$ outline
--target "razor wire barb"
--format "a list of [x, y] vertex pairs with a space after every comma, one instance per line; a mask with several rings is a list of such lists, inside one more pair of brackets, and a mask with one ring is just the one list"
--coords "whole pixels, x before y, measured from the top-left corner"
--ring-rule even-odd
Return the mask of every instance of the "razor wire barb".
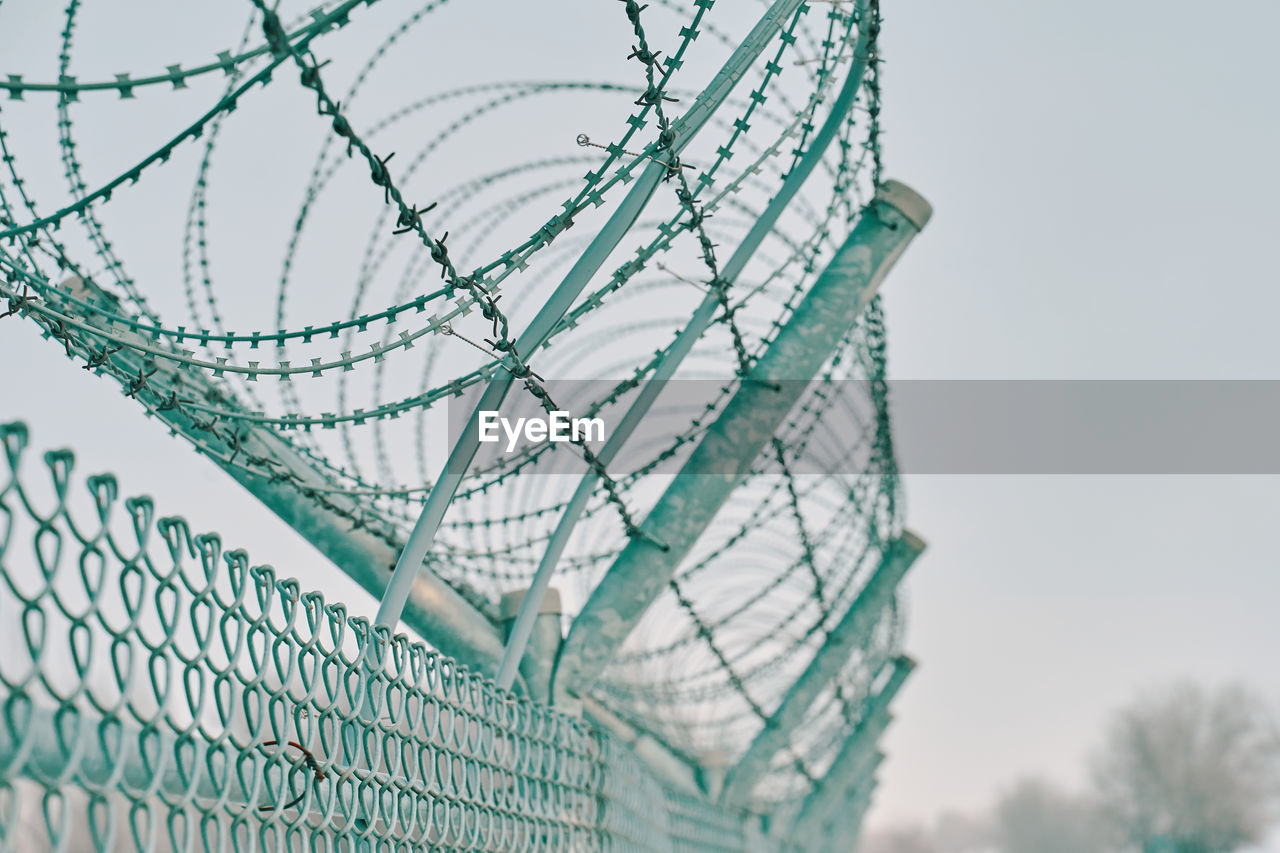
[[[526, 390], [536, 398], [548, 413], [558, 410], [541, 379], [522, 358], [510, 333], [510, 321], [497, 305], [500, 297], [484, 287], [475, 275], [460, 276], [449, 256], [445, 242], [449, 232], [433, 239], [422, 224], [422, 215], [437, 206], [434, 202], [421, 209], [407, 203], [386, 167], [394, 152], [379, 158], [354, 130], [337, 103], [329, 97], [320, 75], [321, 64], [310, 54], [305, 56], [293, 48], [278, 15], [261, 0], [252, 0], [263, 16], [263, 31], [274, 55], [291, 57], [300, 70], [302, 85], [316, 93], [319, 116], [331, 117], [334, 133], [347, 141], [347, 155], [358, 152], [369, 165], [371, 181], [384, 190], [384, 202], [398, 209], [395, 234], [416, 233], [438, 266], [448, 295], [461, 291], [467, 293], [479, 304], [482, 316], [492, 324], [492, 337], [484, 340], [504, 369], [521, 382]], [[618, 514], [629, 537], [650, 537], [635, 524], [614, 480], [586, 442], [575, 437], [573, 442], [596, 474]], [[570, 209], [562, 223], [563, 228], [571, 227], [575, 209]], [[458, 335], [450, 328], [447, 334]]]
[[[673, 350], [688, 298], [715, 298], [715, 314], [682, 376], [714, 376], [719, 384], [682, 424], [631, 468], [609, 470], [585, 440], [566, 453], [550, 445], [468, 471], [427, 564], [477, 611], [494, 620], [499, 595], [528, 583], [568, 495], [528, 485], [564, 457], [576, 457], [600, 481], [579, 521], [583, 536], [557, 567], [557, 581], [589, 591], [628, 538], [644, 537], [663, 548], [662, 531], [644, 528], [649, 484], [694, 447], [782, 328], [881, 181], [880, 3], [791, 3], [750, 71], [689, 146], [675, 134], [696, 92], [677, 88], [685, 62], [735, 49], [742, 32], [726, 0], [621, 0], [630, 43], [617, 82], [564, 80], [456, 81], [358, 120], [357, 102], [421, 83], [385, 76], [386, 59], [449, 0], [430, 0], [400, 17], [340, 90], [343, 63], [319, 59], [326, 34], [348, 29], [378, 0], [330, 2], [287, 18], [277, 5], [255, 0], [239, 43], [203, 65], [172, 64], [164, 74], [76, 75], [73, 61], [85, 0], [68, 0], [61, 23], [56, 82], [29, 82], [30, 74], [0, 75], [8, 94], [0, 124], [0, 321], [28, 321], [86, 371], [110, 377], [149, 414], [226, 470], [278, 488], [395, 551], [433, 484], [431, 413], [507, 372], [540, 409], [594, 415], [627, 405]], [[674, 576], [654, 617], [618, 655], [594, 693], [607, 706], [696, 762], [767, 727], [781, 691], [858, 596], [870, 566], [901, 531], [885, 381], [883, 315], [877, 298], [741, 484], [731, 508]], [[319, 151], [310, 170], [271, 299], [275, 322], [235, 332], [234, 287], [214, 276], [220, 141], [236, 133], [239, 106], [281, 88], [272, 78], [292, 66], [326, 128]], [[901, 620], [893, 609], [819, 702], [756, 796], [759, 810], [787, 809], [818, 784], [840, 739], [855, 724], [874, 675], [900, 642]], [[190, 319], [175, 326], [162, 284], [126, 272], [117, 192], [162, 192], [180, 151], [199, 160], [183, 223], [180, 295]], [[536, 347], [517, 349], [515, 330], [525, 313], [591, 244], [591, 219], [655, 162], [665, 167], [659, 189], [630, 229], [642, 242], [617, 251]], [[114, 176], [95, 180], [78, 109], [104, 91], [140, 105], [216, 90], [211, 105]], [[356, 169], [375, 212], [359, 257], [348, 310], [297, 319], [306, 301], [288, 295], [323, 289], [308, 262], [325, 203], [344, 192], [339, 179]], [[320, 750], [304, 731], [274, 725], [235, 749], [270, 755], [269, 801], [245, 806], [264, 815], [307, 810], [360, 773], [335, 770], [334, 740]], [[594, 107], [558, 127], [560, 147], [540, 152], [511, 147], [511, 159], [456, 178], [441, 155], [522, 109], [551, 123], [553, 102], [630, 104], [617, 134], [602, 133]], [[741, 240], [818, 138], [818, 119], [848, 73], [862, 89], [816, 169], [740, 274], [727, 278], [718, 251]], [[868, 470], [818, 475], [797, 473], [835, 411], [823, 388], [850, 378], [869, 381], [874, 409], [851, 444], [873, 451]], [[36, 204], [25, 167], [34, 155], [10, 141], [42, 94], [57, 99], [57, 150], [69, 201], [49, 209]], [[565, 399], [555, 388], [592, 347], [609, 355], [596, 371], [609, 379], [587, 399]], [[148, 576], [167, 592], [174, 577], [139, 552], [117, 552], [122, 577]], [[631, 773], [651, 796], [641, 813], [666, 797], [641, 767], [614, 764], [597, 771], [605, 788]], [[236, 562], [237, 602], [276, 582]], [[630, 311], [648, 295], [672, 300], [670, 312]], [[296, 720], [334, 719], [301, 701]], [[106, 533], [81, 543], [90, 554], [108, 551]], [[55, 817], [61, 789], [48, 780], [44, 794]], [[283, 654], [310, 655], [312, 647], [279, 640]], [[702, 817], [741, 826], [740, 817], [715, 809]], [[391, 660], [400, 640], [371, 635], [364, 644], [383, 642]], [[105, 787], [86, 794], [93, 803], [116, 803]], [[258, 825], [244, 813], [231, 818], [232, 827]], [[15, 554], [4, 532], [5, 573]], [[336, 385], [337, 405], [317, 400]], [[349, 229], [334, 242], [358, 247]], [[140, 705], [131, 724], [148, 725]]]

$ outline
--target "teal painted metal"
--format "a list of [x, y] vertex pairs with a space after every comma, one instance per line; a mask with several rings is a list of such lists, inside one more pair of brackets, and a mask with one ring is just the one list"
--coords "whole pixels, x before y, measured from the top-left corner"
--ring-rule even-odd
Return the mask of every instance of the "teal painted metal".
[[[866, 0], [859, 0], [859, 38], [854, 50], [853, 66], [822, 127], [725, 266], [721, 276], [726, 289], [733, 284], [787, 207], [822, 159], [852, 109], [866, 69], [871, 29]], [[599, 482], [596, 472], [588, 471], [579, 482], [546, 546], [527, 595], [509, 636], [497, 680], [500, 685], [510, 686], [513, 682], [533, 628], [540, 601], [548, 588], [557, 565], [579, 520]], [[607, 467], [624, 446], [656, 400], [665, 382], [670, 379], [707, 329], [720, 303], [715, 291], [710, 289], [672, 345], [665, 351], [636, 399], [615, 426], [599, 455], [600, 462]]]
[[862, 822], [870, 806], [877, 783], [875, 774], [886, 758], [883, 752], [876, 751], [861, 762], [857, 770], [859, 778], [834, 799], [829, 810], [818, 824], [802, 826], [792, 840], [794, 850], [803, 853], [816, 850], [851, 850], [859, 835]]
[[918, 537], [908, 532], [891, 544], [882, 555], [880, 562], [842, 618], [827, 634], [824, 641], [803, 673], [793, 684], [751, 745], [726, 778], [722, 800], [739, 805], [746, 805], [755, 786], [766, 773], [775, 754], [786, 745], [817, 696], [829, 686], [855, 650], [865, 646], [884, 610], [891, 604], [899, 584], [913, 563], [925, 549], [925, 543]]
[[852, 850], [861, 833], [862, 823], [871, 804], [878, 780], [875, 774], [885, 759], [884, 753], [876, 752], [860, 770], [860, 778], [851, 784], [818, 830], [812, 833], [806, 832], [806, 837], [820, 839], [816, 844], [808, 844], [805, 838], [797, 839], [797, 850], [805, 851], [816, 849], [829, 850], [838, 849]]
[[874, 722], [870, 746], [862, 748], [855, 758], [840, 768], [838, 773], [833, 775], [829, 772], [817, 789], [826, 791], [829, 796], [822, 796], [819, 810], [810, 817], [797, 822], [797, 837], [803, 840], [830, 831], [831, 826], [850, 810], [851, 794], [855, 796], [860, 792], [868, 796], [873, 785], [875, 771], [884, 762], [885, 754], [874, 743], [891, 721], [891, 715], [885, 714]]
[[[512, 384], [517, 363], [508, 357], [505, 372], [498, 372], [490, 382], [451, 451], [445, 469], [430, 493], [398, 560], [379, 607], [376, 623], [393, 629], [398, 624], [410, 590], [448, 508], [479, 446], [478, 413], [498, 410]], [[539, 349], [589, 281], [633, 225], [670, 166], [656, 158], [647, 165], [636, 184], [517, 342], [517, 351], [527, 355]], [[714, 113], [789, 17], [804, 0], [776, 0], [688, 111], [674, 126], [674, 137], [669, 146], [671, 163]]]
[[607, 707], [586, 697], [581, 703], [584, 716], [608, 731], [638, 756], [671, 790], [689, 792], [701, 797], [703, 787], [698, 783], [699, 768], [671, 751], [667, 745], [652, 735], [623, 720]]
[[[323, 501], [298, 499], [301, 492], [324, 490], [330, 481], [316, 461], [303, 455], [274, 431], [251, 424], [239, 429], [236, 441], [240, 456], [272, 460], [270, 471], [259, 473], [235, 463], [235, 457], [216, 453], [205, 454], [371, 595], [381, 595], [398, 551], [398, 533], [354, 498], [342, 493], [328, 494]], [[414, 580], [406, 611], [406, 623], [436, 649], [487, 675], [496, 673], [503, 645], [494, 624], [466, 597], [426, 567]], [[222, 405], [229, 408], [238, 405], [214, 380], [202, 374], [178, 370], [162, 359], [153, 364], [127, 346], [105, 354], [103, 365], [135, 377], [154, 369], [148, 380], [157, 383], [167, 381], [199, 399], [222, 400]], [[179, 407], [158, 406], [151, 413], [174, 431], [196, 442], [204, 441], [209, 429], [194, 414]], [[109, 304], [112, 298], [92, 283], [74, 279], [75, 292], [92, 303]], [[53, 289], [45, 299], [50, 308], [71, 311], [69, 293]], [[116, 332], [125, 340], [142, 340], [135, 332]]]
[[[549, 705], [552, 674], [562, 639], [561, 628], [561, 601], [558, 591], [551, 589], [539, 601], [530, 635], [526, 638], [527, 654], [520, 659], [518, 672], [512, 674], [511, 678], [504, 680], [501, 669], [495, 680], [504, 689], [509, 689], [516, 681], [516, 675], [523, 677], [525, 695], [535, 701]], [[515, 590], [504, 595], [500, 603], [500, 614], [508, 639], [507, 649], [510, 649], [510, 638], [517, 615], [530, 598], [528, 590]]]
[[[388, 33], [342, 97], [328, 89], [350, 63], [323, 70], [320, 42], [376, 0], [346, 0], [287, 25], [262, 0], [242, 46], [195, 70], [80, 84], [71, 74], [75, 0], [65, 10], [56, 84], [34, 85], [8, 75], [9, 93], [56, 93], [59, 156], [72, 200], [39, 207], [27, 196], [10, 137], [25, 129], [19, 106], [6, 103], [0, 135], [0, 294], [14, 323], [31, 323], [86, 368], [117, 381], [128, 396], [233, 476], [376, 596], [427, 494], [456, 497], [425, 565], [415, 567], [402, 619], [448, 658], [379, 631], [230, 551], [226, 566], [179, 522], [155, 522], [147, 501], [132, 502], [113, 539], [92, 518], [74, 530], [63, 503], [37, 518], [20, 485], [0, 483], [0, 625], [23, 633], [0, 663], [0, 848], [10, 805], [33, 811], [43, 836], [27, 847], [76, 847], [83, 828], [93, 849], [334, 846], [363, 853], [423, 844], [465, 849], [775, 849], [754, 815], [707, 801], [737, 753], [673, 724], [692, 704], [709, 710], [700, 730], [721, 732], [718, 716], [754, 725], [810, 655], [806, 644], [780, 645], [762, 666], [742, 664], [740, 616], [771, 590], [786, 592], [768, 605], [797, 633], [823, 630], [856, 589], [854, 570], [901, 527], [890, 476], [868, 488], [866, 475], [818, 478], [835, 499], [804, 494], [808, 478], [791, 478], [748, 512], [753, 533], [804, 540], [803, 553], [770, 555], [766, 582], [729, 602], [707, 588], [733, 556], [720, 548], [672, 581], [685, 633], [627, 649], [628, 662], [597, 683], [576, 720], [492, 687], [501, 647], [496, 600], [526, 584], [539, 560], [556, 572], [542, 522], [618, 512], [628, 536], [644, 538], [627, 513], [637, 482], [593, 468], [583, 502], [597, 479], [611, 501], [583, 510], [556, 501], [523, 503], [505, 473], [432, 484], [420, 429], [415, 475], [382, 429], [479, 383], [546, 392], [527, 359], [551, 376], [559, 354], [601, 337], [599, 307], [670, 250], [700, 244], [708, 274], [668, 278], [712, 290], [695, 312], [670, 319], [676, 342], [633, 364], [641, 418], [654, 375], [665, 379], [717, 317], [734, 340], [739, 376], [790, 314], [854, 219], [865, 187], [880, 185], [877, 0], [832, 4], [805, 18], [806, 3], [776, 3], [749, 39], [770, 30], [735, 74], [725, 71], [679, 121], [665, 117], [663, 99], [690, 46], [739, 56], [709, 14], [716, 0], [653, 0], [654, 14], [680, 16], [679, 47], [647, 43], [637, 0], [623, 2], [647, 85], [458, 81], [376, 121], [352, 110], [356, 94], [391, 47], [445, 0], [429, 0]], [[208, 184], [213, 147], [234, 109], [280, 75], [291, 64], [316, 107], [315, 135], [326, 135], [286, 251], [275, 323], [256, 331], [228, 332], [209, 272]], [[416, 174], [428, 156], [499, 106], [576, 92], [641, 99], [603, 154], [566, 147], [442, 188], [422, 210], [407, 195], [449, 173]], [[190, 326], [165, 325], [112, 247], [128, 245], [111, 197], [144, 177], [142, 194], [173, 172], [153, 168], [184, 146], [203, 148], [181, 249]], [[381, 200], [347, 313], [305, 328], [285, 316], [285, 285], [307, 268], [299, 246], [350, 242], [302, 233], [335, 174], [350, 164], [372, 181]], [[99, 91], [161, 99], [160, 85], [225, 71], [226, 88], [193, 123], [120, 175], [90, 187], [76, 147], [88, 140], [75, 101]], [[884, 379], [882, 318], [870, 310], [820, 379]], [[778, 773], [808, 786], [835, 751], [842, 722], [862, 711], [849, 695], [813, 714], [830, 735]], [[390, 131], [407, 116], [457, 105], [461, 114], [387, 167]], [[548, 669], [560, 638], [554, 616], [544, 616], [525, 666], [524, 699], [546, 699]], [[510, 302], [559, 283], [519, 341], [510, 337], [498, 287], [529, 266]], [[505, 239], [496, 226], [559, 187], [578, 188], [532, 237]], [[839, 675], [858, 697], [875, 663], [900, 646], [896, 618]], [[492, 357], [478, 369], [426, 381], [433, 356], [463, 340]], [[408, 249], [411, 259], [385, 310], [368, 311], [389, 255]], [[621, 202], [605, 234], [560, 237], [584, 209]], [[805, 398], [788, 419], [796, 459], [823, 415], [820, 404]], [[653, 189], [665, 177], [680, 203], [674, 216], [634, 226]], [[622, 543], [611, 527], [610, 540], [562, 561], [562, 572], [598, 571]], [[643, 228], [652, 231], [609, 279], [587, 290], [618, 240]], [[426, 351], [420, 392], [384, 390], [383, 379]], [[592, 171], [521, 193], [501, 181], [550, 168]], [[702, 124], [720, 135], [687, 164], [673, 162]], [[711, 668], [651, 681], [671, 659], [702, 656]], [[462, 271], [453, 259], [495, 234], [502, 247]], [[318, 409], [314, 376], [339, 380], [337, 410]], [[106, 624], [118, 591], [148, 618]], [[461, 211], [480, 192], [504, 196], [468, 218]], [[97, 509], [115, 507], [114, 484], [94, 484]], [[374, 408], [351, 408], [345, 394], [373, 390]], [[429, 774], [397, 760], [428, 754], [437, 762]], [[727, 292], [758, 255], [750, 290]], [[257, 380], [279, 379], [280, 402], [268, 402]], [[493, 324], [489, 350], [462, 336]], [[262, 154], [296, 153], [262, 132]], [[721, 268], [712, 249], [720, 242], [739, 247]], [[877, 396], [876, 449], [889, 437]], [[835, 96], [829, 115], [815, 134], [814, 115]], [[336, 430], [343, 447], [325, 448], [325, 430]], [[26, 440], [2, 429], [7, 450]], [[56, 484], [68, 458], [52, 456]], [[505, 508], [483, 497], [496, 484]], [[735, 303], [753, 325], [736, 326]], [[641, 280], [624, 298], [659, 283]]]
[[[26, 776], [38, 780], [82, 779], [88, 785], [118, 786], [134, 790], [154, 790], [160, 797], [180, 799], [186, 797], [215, 800], [224, 796], [229, 805], [246, 806], [253, 791], [253, 784], [232, 791], [214, 773], [189, 773], [183, 769], [212, 766], [227, 756], [220, 748], [206, 741], [189, 738], [181, 744], [179, 735], [163, 727], [156, 731], [147, 731], [130, 721], [109, 717], [98, 719], [71, 706], [52, 710], [42, 707], [30, 707], [14, 715], [21, 720], [21, 731], [6, 729], [0, 737], [0, 771], [0, 779], [14, 779]], [[264, 753], [246, 755], [245, 777], [256, 781], [268, 771], [268, 759]], [[169, 759], [180, 750], [186, 753], [183, 763]], [[0, 833], [0, 841], [12, 840], [10, 833]], [[115, 738], [107, 743], [103, 735], [108, 730]], [[3, 849], [16, 850], [10, 843]]]
[[[5, 652], [0, 658], [0, 848], [7, 850], [173, 851], [416, 850], [502, 851], [601, 850], [671, 852], [677, 850], [757, 851], [742, 813], [717, 807], [690, 787], [671, 788], [607, 731], [506, 691], [420, 644], [385, 632], [222, 543], [217, 534], [197, 534], [182, 517], [161, 517], [148, 497], [122, 499], [116, 478], [102, 474], [79, 483], [70, 451], [46, 452], [44, 470], [30, 465], [29, 433], [17, 422], [0, 426], [0, 632]], [[371, 721], [358, 711], [364, 695], [376, 697]], [[52, 482], [34, 485], [34, 472]]]
[[889, 706], [915, 666], [908, 658], [899, 658], [894, 664], [893, 670], [884, 687], [864, 705], [863, 715], [841, 747], [825, 776], [809, 793], [791, 829], [804, 844], [811, 840], [810, 832], [816, 832], [834, 810], [839, 808], [849, 785], [866, 778], [865, 764], [875, 750], [877, 741], [890, 720]]
[[[780, 425], [803, 391], [803, 383], [814, 376], [852, 327], [899, 256], [928, 220], [931, 210], [926, 201], [904, 185], [888, 181], [864, 211], [855, 228], [704, 437], [642, 526], [664, 544], [633, 537], [592, 593], [565, 641], [555, 679], [556, 694], [576, 694], [597, 677], [645, 611], [672, 577], [678, 565]], [[702, 473], [736, 471], [737, 475]]]

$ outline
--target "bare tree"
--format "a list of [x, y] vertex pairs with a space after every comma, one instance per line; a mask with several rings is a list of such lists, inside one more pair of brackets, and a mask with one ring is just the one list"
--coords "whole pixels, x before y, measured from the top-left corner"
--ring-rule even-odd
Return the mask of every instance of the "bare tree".
[[991, 823], [986, 814], [979, 817], [970, 816], [954, 812], [948, 812], [941, 815], [935, 823], [933, 837], [939, 853], [992, 853], [994, 846]]
[[858, 848], [858, 853], [943, 853], [934, 843], [928, 832], [921, 826], [903, 826], [868, 834], [861, 842]]
[[858, 853], [1002, 853], [994, 846], [991, 827], [985, 816], [977, 818], [950, 812], [941, 816], [930, 829], [921, 824], [905, 824], [870, 833], [865, 838], [858, 849]]
[[1144, 698], [1119, 713], [1111, 724], [1093, 772], [1107, 816], [1130, 844], [1146, 853], [1228, 853], [1260, 840], [1274, 816], [1280, 785], [1280, 742], [1274, 721], [1264, 701], [1244, 687], [1234, 686], [1211, 692], [1192, 684], [1181, 684]]
[[1029, 778], [1019, 782], [999, 800], [994, 809], [991, 822], [994, 848], [1002, 853], [1095, 853], [1114, 848], [1109, 844], [1101, 815], [1094, 803], [1080, 796], [1068, 793], [1043, 780]]

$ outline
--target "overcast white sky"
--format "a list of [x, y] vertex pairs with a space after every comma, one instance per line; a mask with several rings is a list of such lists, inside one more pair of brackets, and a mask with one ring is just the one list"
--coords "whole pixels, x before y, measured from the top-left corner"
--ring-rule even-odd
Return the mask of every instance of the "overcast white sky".
[[[936, 216], [886, 285], [892, 374], [904, 378], [1280, 378], [1280, 277], [1275, 268], [1280, 132], [1274, 104], [1280, 64], [1269, 37], [1280, 23], [1280, 5], [1236, 0], [1214, 4], [1135, 2], [1033, 3], [885, 3], [890, 172], [919, 188], [935, 204]], [[908, 519], [932, 544], [911, 578], [910, 646], [922, 666], [900, 699], [873, 822], [926, 817], [942, 809], [978, 809], [1021, 773], [1045, 773], [1069, 783], [1084, 781], [1084, 760], [1110, 711], [1143, 687], [1186, 676], [1210, 682], [1243, 679], [1280, 701], [1277, 530], [1280, 482], [1271, 477], [915, 477], [907, 478]]]
[[[931, 199], [936, 215], [886, 284], [891, 373], [898, 378], [1280, 378], [1280, 290], [1272, 254], [1280, 218], [1280, 126], [1274, 105], [1280, 65], [1272, 40], [1280, 28], [1280, 5], [1266, 2], [1033, 2], [910, 3], [884, 0], [887, 170]], [[1245, 679], [1279, 703], [1280, 574], [1274, 545], [1280, 485], [1273, 477], [910, 477], [907, 483], [908, 523], [931, 543], [910, 580], [908, 649], [922, 664], [899, 699], [872, 823], [928, 819], [945, 810], [979, 810], [1021, 773], [1041, 773], [1077, 785], [1107, 714], [1142, 688], [1185, 676], [1212, 682]], [[56, 358], [53, 348], [10, 320], [0, 330], [0, 417], [28, 419], [41, 446], [76, 447], [85, 471], [118, 470], [127, 493], [150, 492], [165, 512], [185, 511], [281, 569], [323, 584], [333, 598], [360, 596], [293, 535], [240, 498], [238, 488], [176, 441], [160, 440], [117, 389]], [[21, 53], [6, 29], [0, 55]], [[0, 9], [0, 28], [22, 3]]]

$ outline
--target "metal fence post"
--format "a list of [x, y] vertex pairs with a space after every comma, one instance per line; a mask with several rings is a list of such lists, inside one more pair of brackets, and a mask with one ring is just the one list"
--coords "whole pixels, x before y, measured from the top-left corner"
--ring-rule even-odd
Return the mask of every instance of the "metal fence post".
[[[855, 102], [868, 61], [870, 18], [866, 14], [867, 0], [859, 0], [858, 10], [862, 21], [852, 67], [822, 127], [723, 268], [720, 275], [726, 288], [731, 286], [819, 163], [844, 123]], [[547, 544], [531, 584], [530, 592], [510, 634], [498, 682], [507, 687], [515, 675], [533, 624], [534, 613], [573, 531], [599, 481], [595, 471], [588, 471], [582, 477]], [[616, 425], [597, 457], [603, 466], [610, 464], [647, 413], [664, 386], [707, 329], [720, 306], [717, 294], [711, 289], [657, 365], [639, 395]]]
[[811, 379], [853, 326], [898, 257], [931, 216], [931, 206], [906, 185], [889, 180], [863, 212], [857, 225], [713, 424], [643, 524], [649, 536], [633, 538], [612, 565], [575, 620], [561, 652], [555, 680], [555, 695], [579, 693], [603, 671], [608, 661], [673, 576], [680, 563], [776, 431]]
[[790, 689], [736, 766], [729, 772], [721, 799], [728, 803], [744, 805], [756, 784], [767, 771], [772, 757], [785, 745], [813, 702], [844, 666], [853, 650], [866, 642], [884, 609], [891, 601], [899, 583], [916, 558], [923, 552], [925, 545], [919, 537], [908, 532], [900, 539], [896, 540], [885, 550], [876, 569], [838, 624], [827, 634], [825, 642]]
[[[378, 611], [376, 623], [394, 630], [416, 577], [447, 510], [479, 446], [478, 421], [480, 411], [497, 410], [515, 379], [508, 371], [498, 371], [490, 382], [449, 455], [444, 471], [433, 487], [395, 567]], [[669, 166], [652, 158], [634, 186], [517, 341], [516, 349], [527, 358], [541, 346], [593, 276], [637, 220]], [[689, 109], [671, 126], [675, 136], [670, 155], [678, 155], [719, 107], [785, 21], [801, 4], [802, 0], [776, 0]]]
[[793, 827], [793, 836], [800, 842], [808, 842], [821, 828], [823, 822], [835, 807], [839, 806], [842, 796], [849, 786], [870, 775], [864, 766], [868, 755], [873, 752], [878, 739], [890, 720], [889, 705], [914, 667], [910, 659], [903, 657], [896, 660], [889, 679], [879, 692], [865, 704], [862, 717], [847, 738], [825, 776], [816, 783], [806, 798]]

